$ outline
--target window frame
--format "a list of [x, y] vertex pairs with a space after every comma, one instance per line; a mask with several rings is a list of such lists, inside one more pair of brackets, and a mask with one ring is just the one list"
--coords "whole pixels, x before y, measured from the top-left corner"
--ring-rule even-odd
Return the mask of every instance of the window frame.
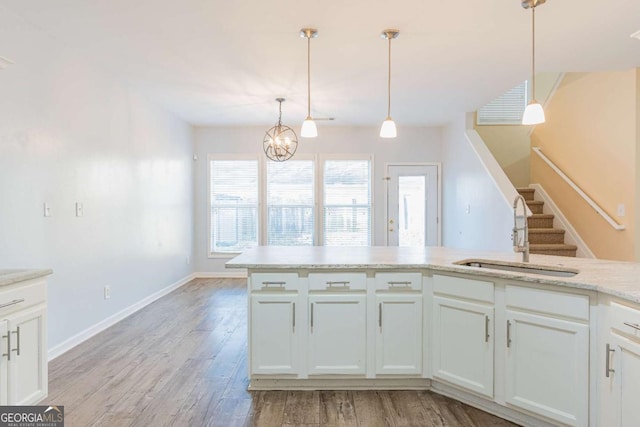
[[[374, 178], [375, 166], [373, 154], [345, 153], [347, 154], [297, 154], [294, 160], [311, 160], [314, 164], [314, 202], [313, 206], [314, 218], [314, 241], [313, 246], [321, 246], [324, 241], [324, 173], [325, 162], [333, 160], [348, 161], [367, 161], [369, 165], [369, 204], [370, 214], [369, 218], [370, 246], [375, 246], [375, 215], [374, 208], [375, 182]], [[207, 245], [208, 259], [229, 258], [237, 255], [241, 252], [212, 252], [212, 217], [211, 213], [212, 203], [211, 197], [212, 177], [211, 161], [222, 161], [257, 161], [258, 179], [258, 246], [266, 246], [267, 238], [267, 203], [266, 199], [267, 185], [267, 159], [258, 154], [235, 153], [231, 154], [207, 154], [207, 228], [208, 232]]]

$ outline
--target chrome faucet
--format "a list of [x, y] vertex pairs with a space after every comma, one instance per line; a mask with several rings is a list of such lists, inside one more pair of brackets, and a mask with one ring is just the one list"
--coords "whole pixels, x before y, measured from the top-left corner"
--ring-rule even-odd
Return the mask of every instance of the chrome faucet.
[[[514, 225], [512, 235], [514, 253], [523, 252], [523, 262], [529, 262], [529, 251], [528, 226], [526, 201], [522, 195], [518, 195], [515, 199], [513, 204], [514, 214]], [[518, 227], [517, 218], [517, 207], [519, 202], [522, 202], [524, 223], [523, 227]], [[520, 239], [519, 232], [522, 231], [524, 235], [524, 241], [522, 245], [520, 245]]]

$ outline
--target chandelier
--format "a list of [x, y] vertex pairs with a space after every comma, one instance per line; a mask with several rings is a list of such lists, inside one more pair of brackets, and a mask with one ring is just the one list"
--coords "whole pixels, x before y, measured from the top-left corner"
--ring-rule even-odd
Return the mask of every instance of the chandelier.
[[266, 155], [270, 160], [281, 162], [290, 159], [296, 152], [298, 145], [298, 141], [297, 136], [293, 129], [288, 126], [282, 124], [282, 103], [286, 100], [283, 98], [276, 98], [276, 100], [279, 104], [279, 116], [278, 121], [275, 126], [266, 131], [263, 141], [263, 148]]

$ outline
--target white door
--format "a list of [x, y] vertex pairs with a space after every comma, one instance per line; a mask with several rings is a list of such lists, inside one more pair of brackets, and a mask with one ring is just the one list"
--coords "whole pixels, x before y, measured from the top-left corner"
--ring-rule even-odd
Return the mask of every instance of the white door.
[[309, 374], [342, 374], [365, 375], [366, 366], [366, 294], [347, 294], [333, 295], [309, 295]]
[[506, 403], [543, 415], [551, 419], [573, 426], [588, 426], [589, 392], [589, 325], [547, 317], [507, 310], [506, 372]]
[[29, 309], [21, 311], [7, 318], [9, 331], [11, 335], [11, 359], [9, 365], [9, 405], [31, 405], [36, 403], [47, 395], [48, 385], [46, 365], [47, 361], [46, 350], [45, 330], [46, 308], [43, 304]]
[[439, 233], [439, 194], [438, 173], [439, 165], [414, 165], [388, 164], [387, 169], [387, 245], [392, 246], [410, 247], [431, 246], [436, 246], [440, 244]]
[[492, 306], [436, 296], [433, 301], [433, 376], [448, 382], [492, 398], [493, 394], [494, 341], [493, 337], [494, 317], [494, 310]]
[[297, 295], [287, 294], [279, 295], [269, 294], [263, 295], [254, 293], [251, 297], [251, 374], [298, 374], [298, 325], [296, 325]]
[[396, 294], [378, 294], [376, 298], [378, 312], [376, 342], [376, 374], [409, 374], [420, 375], [422, 371], [422, 294], [416, 294], [400, 295]]

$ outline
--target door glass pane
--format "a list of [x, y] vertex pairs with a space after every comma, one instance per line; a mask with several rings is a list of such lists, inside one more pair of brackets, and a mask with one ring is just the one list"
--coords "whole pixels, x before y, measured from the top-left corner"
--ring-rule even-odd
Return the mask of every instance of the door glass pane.
[[426, 207], [426, 178], [423, 174], [422, 176], [399, 176], [398, 183], [398, 240], [398, 245], [409, 247], [425, 246]]

